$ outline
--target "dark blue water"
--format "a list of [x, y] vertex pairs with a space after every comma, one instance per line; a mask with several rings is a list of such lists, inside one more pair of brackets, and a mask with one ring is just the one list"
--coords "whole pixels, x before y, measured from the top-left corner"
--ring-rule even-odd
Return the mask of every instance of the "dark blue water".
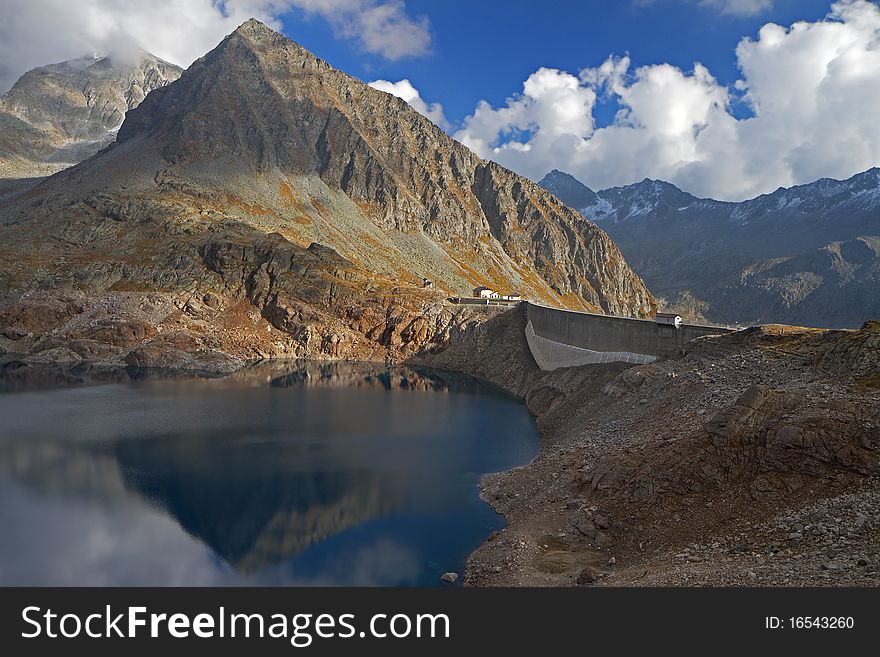
[[0, 585], [438, 585], [444, 571], [462, 572], [466, 557], [504, 522], [478, 495], [478, 476], [529, 462], [537, 450], [537, 432], [525, 409], [514, 400], [467, 379], [421, 370], [299, 363], [256, 367], [223, 380], [179, 379], [151, 376], [138, 381], [117, 373], [100, 375], [116, 382], [97, 385], [68, 385], [93, 377], [76, 374], [36, 376], [42, 384], [51, 379], [57, 387], [0, 393]]

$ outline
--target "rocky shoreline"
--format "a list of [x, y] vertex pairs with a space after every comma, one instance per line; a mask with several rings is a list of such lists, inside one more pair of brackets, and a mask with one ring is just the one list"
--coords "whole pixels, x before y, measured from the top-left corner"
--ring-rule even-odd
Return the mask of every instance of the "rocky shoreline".
[[543, 445], [535, 462], [512, 471], [483, 477], [482, 496], [510, 521], [470, 557], [464, 583], [474, 586], [663, 585], [764, 586], [833, 585], [875, 585], [880, 583], [880, 451], [880, 392], [875, 381], [880, 363], [880, 323], [870, 321], [860, 332], [826, 331], [770, 326], [693, 341], [684, 357], [643, 366], [593, 365], [541, 373], [530, 358], [523, 337], [521, 315], [513, 310], [484, 323], [446, 351], [418, 361], [486, 379], [521, 397], [537, 419]]

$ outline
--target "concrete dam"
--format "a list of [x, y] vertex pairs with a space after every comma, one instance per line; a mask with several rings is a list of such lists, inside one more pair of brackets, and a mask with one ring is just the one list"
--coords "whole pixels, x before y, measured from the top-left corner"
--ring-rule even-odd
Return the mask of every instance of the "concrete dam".
[[649, 363], [658, 359], [682, 354], [686, 344], [695, 338], [726, 333], [733, 330], [726, 327], [691, 325], [676, 322], [663, 324], [656, 320], [635, 319], [552, 308], [529, 302], [522, 303], [526, 324], [525, 334], [531, 352], [540, 369], [547, 370], [597, 363], [624, 362], [635, 364]]

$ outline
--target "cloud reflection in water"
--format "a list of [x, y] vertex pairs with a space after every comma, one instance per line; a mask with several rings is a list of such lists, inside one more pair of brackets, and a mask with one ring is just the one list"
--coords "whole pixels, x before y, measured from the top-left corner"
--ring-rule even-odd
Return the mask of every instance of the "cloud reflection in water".
[[0, 396], [0, 525], [8, 530], [0, 546], [0, 584], [178, 585], [433, 585], [442, 571], [461, 568], [466, 555], [502, 522], [477, 496], [477, 476], [525, 462], [534, 455], [537, 434], [524, 408], [512, 400], [468, 381], [431, 372], [340, 364], [334, 367], [296, 364], [285, 370], [276, 364], [222, 380], [149, 378], [110, 385], [41, 389]]

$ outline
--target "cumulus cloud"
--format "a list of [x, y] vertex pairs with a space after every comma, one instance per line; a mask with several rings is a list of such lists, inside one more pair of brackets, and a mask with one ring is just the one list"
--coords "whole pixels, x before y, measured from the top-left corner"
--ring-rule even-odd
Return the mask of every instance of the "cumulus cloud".
[[402, 99], [414, 109], [443, 129], [449, 129], [449, 124], [444, 114], [443, 106], [439, 103], [428, 103], [421, 96], [419, 92], [407, 78], [396, 82], [384, 80], [377, 80], [370, 82], [369, 86], [393, 95]]
[[23, 72], [37, 66], [94, 53], [110, 55], [140, 47], [170, 62], [186, 66], [212, 48], [227, 34], [252, 16], [278, 29], [280, 16], [294, 9], [327, 21], [339, 37], [351, 40], [366, 52], [390, 59], [421, 55], [430, 50], [431, 38], [427, 19], [410, 17], [402, 0], [152, 0], [146, 3], [122, 0], [4, 0], [3, 19], [0, 23], [0, 94], [8, 89]]
[[528, 162], [545, 159], [542, 154], [569, 151], [590, 138], [593, 132], [592, 110], [596, 100], [596, 91], [592, 88], [581, 84], [577, 77], [555, 69], [541, 68], [525, 81], [522, 95], [509, 99], [506, 107], [495, 109], [482, 100], [473, 115], [466, 119], [464, 126], [454, 137], [482, 156], [491, 156], [502, 162], [509, 160]]
[[[739, 201], [784, 186], [809, 182], [824, 176], [843, 178], [880, 164], [880, 123], [875, 116], [880, 105], [880, 6], [868, 0], [845, 0], [835, 3], [826, 19], [787, 26], [764, 24], [756, 38], [744, 38], [735, 50], [742, 77], [732, 88], [721, 84], [699, 63], [689, 72], [665, 63], [632, 69], [628, 57], [610, 58], [600, 66], [573, 74], [551, 69], [539, 69], [525, 81], [522, 92], [508, 99], [502, 108], [481, 102], [454, 136], [479, 154], [536, 179], [552, 168], [567, 170], [594, 188], [628, 184], [646, 177], [669, 180], [694, 194]], [[610, 125], [595, 128], [593, 113], [597, 98], [617, 103], [620, 108]], [[743, 102], [750, 110], [748, 117], [732, 111], [734, 101]]]

